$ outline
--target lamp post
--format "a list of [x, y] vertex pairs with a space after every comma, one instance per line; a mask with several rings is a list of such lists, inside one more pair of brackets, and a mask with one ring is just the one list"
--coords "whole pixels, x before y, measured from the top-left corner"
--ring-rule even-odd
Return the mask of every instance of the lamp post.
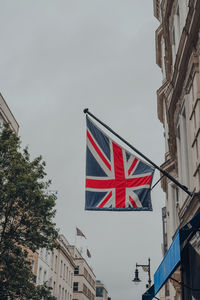
[[151, 286], [151, 279], [150, 264], [150, 258], [148, 259], [148, 263], [147, 265], [139, 264], [136, 263], [135, 276], [135, 277], [132, 281], [137, 284], [138, 283], [142, 280], [139, 279], [139, 274], [138, 267], [142, 267], [142, 268], [144, 272], [148, 272], [148, 285], [147, 283], [146, 288], [150, 288]]

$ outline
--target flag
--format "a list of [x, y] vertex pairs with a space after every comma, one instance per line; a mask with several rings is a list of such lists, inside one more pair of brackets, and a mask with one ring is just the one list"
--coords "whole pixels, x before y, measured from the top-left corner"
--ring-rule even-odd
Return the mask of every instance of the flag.
[[87, 127], [87, 137], [86, 160], [86, 192], [85, 209], [88, 210], [137, 210], [147, 210], [151, 211], [152, 207], [150, 195], [150, 190], [154, 172], [154, 168], [149, 165], [127, 151], [116, 143], [94, 124], [88, 116], [86, 117]]
[[76, 227], [76, 234], [77, 236], [81, 236], [85, 238], [86, 240], [86, 237], [80, 229]]
[[91, 254], [89, 250], [88, 251], [88, 248], [86, 252], [88, 257], [91, 258]]

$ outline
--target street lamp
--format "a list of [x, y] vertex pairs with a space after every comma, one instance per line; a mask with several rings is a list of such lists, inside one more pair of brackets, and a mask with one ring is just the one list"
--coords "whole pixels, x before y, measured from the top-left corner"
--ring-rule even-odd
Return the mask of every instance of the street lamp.
[[136, 284], [138, 284], [141, 280], [140, 281], [138, 274], [139, 276], [139, 272], [137, 268], [137, 264], [136, 263], [135, 276], [135, 277], [132, 281]]
[[136, 263], [135, 276], [135, 277], [132, 281], [137, 284], [138, 283], [142, 280], [139, 279], [139, 274], [138, 267], [142, 267], [142, 268], [144, 272], [148, 272], [148, 285], [147, 283], [146, 288], [150, 288], [151, 286], [151, 280], [150, 265], [150, 258], [148, 259], [148, 263], [147, 265], [139, 264]]

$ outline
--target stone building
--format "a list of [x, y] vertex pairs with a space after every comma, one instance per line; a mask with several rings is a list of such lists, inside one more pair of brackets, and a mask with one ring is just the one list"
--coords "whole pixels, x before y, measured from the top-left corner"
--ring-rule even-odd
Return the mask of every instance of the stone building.
[[[184, 227], [185, 232], [191, 230], [190, 234], [184, 242], [184, 246], [180, 243], [180, 257], [165, 279], [160, 283], [160, 287], [163, 285], [159, 298], [168, 300], [175, 299], [200, 299], [200, 292], [194, 289], [200, 289], [200, 285], [199, 281], [200, 275], [200, 238], [196, 227], [190, 229], [189, 226], [195, 222], [198, 224], [199, 219], [192, 219], [200, 211], [200, 196], [193, 193], [198, 193], [200, 189], [200, 72], [200, 0], [154, 0], [154, 15], [160, 23], [155, 35], [156, 43], [156, 63], [161, 68], [162, 74], [162, 83], [157, 92], [157, 101], [158, 117], [163, 125], [165, 140], [165, 161], [161, 167], [176, 179], [184, 186], [188, 188], [180, 188], [166, 177], [163, 177], [161, 182], [163, 190], [166, 194], [166, 206], [163, 210], [163, 256], [170, 256], [175, 247], [175, 242], [178, 234], [183, 231], [183, 226], [187, 223], [188, 229]], [[162, 275], [166, 270], [163, 269]]]
[[49, 258], [49, 262], [47, 258], [46, 269], [47, 271], [47, 266], [49, 266], [50, 270], [49, 269], [48, 284], [51, 288], [52, 286], [52, 294], [60, 300], [72, 300], [73, 296], [73, 280], [75, 265], [74, 260], [69, 250], [69, 244], [67, 240], [64, 235], [59, 235], [58, 241], [59, 247], [58, 249], [54, 249], [53, 252], [50, 253]]
[[52, 254], [51, 253], [48, 249], [42, 248], [37, 251], [38, 253], [38, 258], [37, 271], [36, 284], [39, 285], [43, 285], [44, 283], [51, 284], [50, 281], [51, 273], [50, 258]]
[[59, 300], [95, 300], [95, 282], [96, 278], [91, 268], [76, 247], [72, 245], [70, 245], [64, 235], [59, 235], [58, 240], [59, 247], [53, 251], [49, 251], [43, 248], [38, 251], [37, 276], [36, 281], [37, 285], [41, 285], [45, 283], [52, 288], [52, 295], [56, 297]]
[[89, 266], [87, 262], [82, 256], [75, 246], [70, 246], [69, 248], [74, 260], [76, 266], [74, 272], [73, 293], [73, 300], [95, 300], [95, 291], [96, 287], [95, 284], [96, 278], [94, 273], [90, 266]]

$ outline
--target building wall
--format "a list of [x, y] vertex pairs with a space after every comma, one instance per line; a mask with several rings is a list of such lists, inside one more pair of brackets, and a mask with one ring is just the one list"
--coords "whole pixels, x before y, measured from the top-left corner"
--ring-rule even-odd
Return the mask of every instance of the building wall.
[[50, 275], [50, 258], [51, 254], [50, 251], [44, 248], [40, 248], [38, 252], [38, 262], [37, 273], [36, 284], [39, 285], [43, 285], [44, 283], [51, 284], [49, 283]]
[[[156, 31], [156, 61], [162, 72], [163, 77], [161, 86], [157, 92], [157, 100], [158, 118], [163, 124], [165, 139], [165, 161], [161, 167], [169, 173], [181, 183], [186, 186], [191, 193], [200, 191], [200, 77], [199, 73], [200, 67], [200, 1], [196, 0], [154, 0], [154, 15], [159, 20], [159, 25]], [[182, 226], [191, 219], [200, 208], [200, 201], [196, 198], [192, 199], [189, 195], [164, 177], [162, 180], [162, 187], [166, 194], [166, 223], [164, 234], [167, 239], [166, 247], [169, 247], [178, 228]], [[160, 299], [181, 299], [181, 288], [168, 280], [168, 289], [163, 288]], [[179, 269], [175, 272], [176, 279], [181, 280], [181, 274]], [[163, 247], [163, 255], [166, 254]], [[194, 295], [192, 299], [196, 299]]]
[[69, 244], [67, 240], [64, 235], [59, 235], [57, 242], [59, 247], [54, 249], [53, 252], [43, 248], [39, 250], [37, 272], [37, 279], [36, 281], [37, 285], [41, 285], [45, 283], [52, 288], [52, 295], [56, 297], [59, 300], [72, 300], [73, 296], [73, 278], [74, 270], [75, 266], [73, 258], [70, 253], [68, 249]]
[[76, 267], [74, 275], [73, 292], [73, 300], [94, 300], [95, 298], [95, 282], [96, 278], [91, 268], [81, 254], [76, 248], [75, 246], [70, 246], [70, 251], [74, 259], [74, 260]]
[[65, 235], [60, 235], [59, 238], [58, 242], [60, 246], [58, 249], [53, 249], [55, 250], [51, 253], [50, 260], [50, 273], [49, 284], [53, 289], [53, 295], [57, 297], [57, 299], [62, 300], [72, 300], [73, 296], [73, 278], [74, 270], [75, 266], [73, 258], [70, 253], [68, 249], [69, 244], [67, 240], [64, 236]]

